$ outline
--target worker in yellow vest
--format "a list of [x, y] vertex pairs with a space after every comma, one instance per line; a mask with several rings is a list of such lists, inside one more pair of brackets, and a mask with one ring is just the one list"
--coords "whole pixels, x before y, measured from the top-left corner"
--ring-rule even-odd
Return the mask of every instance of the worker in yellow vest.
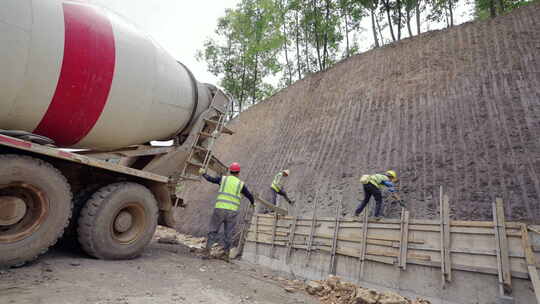
[[394, 184], [397, 180], [397, 173], [393, 170], [389, 170], [384, 173], [369, 175], [363, 175], [360, 179], [361, 185], [362, 183], [365, 195], [363, 202], [359, 205], [355, 211], [354, 215], [357, 216], [362, 212], [370, 200], [371, 196], [374, 196], [376, 202], [375, 217], [378, 220], [383, 215], [381, 214], [383, 202], [381, 190], [383, 186], [388, 187], [390, 192], [396, 192]]
[[[289, 176], [290, 172], [289, 170], [281, 170], [281, 171], [277, 173], [272, 182], [271, 187], [271, 195], [272, 193], [271, 203], [274, 205], [278, 204], [277, 203], [277, 196], [279, 195], [286, 199], [289, 204], [295, 204], [293, 203], [295, 202], [290, 199], [285, 191], [284, 186], [284, 179]], [[276, 206], [280, 207], [279, 204]]]
[[229, 252], [231, 245], [233, 233], [239, 208], [241, 204], [241, 195], [244, 195], [254, 206], [254, 200], [253, 196], [249, 191], [247, 187], [238, 177], [240, 173], [240, 165], [234, 161], [229, 168], [230, 174], [218, 177], [213, 177], [205, 173], [202, 168], [199, 172], [207, 181], [219, 185], [219, 189], [209, 227], [207, 245], [204, 254], [208, 256], [210, 248], [217, 240], [218, 233], [222, 224], [224, 227], [224, 243], [225, 259], [228, 260]]

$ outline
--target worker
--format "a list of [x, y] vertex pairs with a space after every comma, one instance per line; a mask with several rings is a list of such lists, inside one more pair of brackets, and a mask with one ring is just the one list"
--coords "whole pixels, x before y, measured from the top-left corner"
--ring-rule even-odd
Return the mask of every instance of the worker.
[[375, 219], [379, 220], [381, 218], [382, 214], [381, 214], [383, 202], [381, 191], [382, 186], [388, 187], [390, 192], [396, 192], [396, 189], [394, 188], [394, 184], [397, 180], [397, 173], [393, 170], [389, 170], [384, 173], [369, 175], [363, 175], [360, 180], [363, 185], [365, 196], [363, 202], [359, 205], [355, 211], [354, 216], [358, 216], [364, 209], [370, 200], [371, 196], [374, 196], [376, 203], [375, 215]]
[[294, 201], [290, 199], [285, 191], [284, 186], [285, 185], [283, 185], [285, 181], [284, 179], [288, 177], [290, 172], [289, 170], [282, 170], [276, 174], [273, 180], [270, 189], [271, 187], [271, 192], [272, 196], [271, 198], [271, 202], [273, 205], [277, 205], [279, 208], [278, 200], [277, 196], [279, 195], [286, 199], [289, 204], [294, 204]]
[[246, 185], [239, 179], [240, 167], [239, 163], [233, 162], [229, 168], [230, 174], [218, 177], [213, 177], [207, 174], [204, 169], [200, 168], [199, 173], [209, 182], [220, 185], [213, 212], [210, 222], [206, 248], [203, 253], [203, 258], [208, 258], [211, 247], [216, 240], [222, 223], [224, 227], [224, 259], [228, 261], [232, 239], [232, 235], [236, 223], [236, 219], [241, 202], [241, 198], [240, 194], [244, 195], [250, 202], [253, 207], [254, 201], [253, 195], [249, 191]]

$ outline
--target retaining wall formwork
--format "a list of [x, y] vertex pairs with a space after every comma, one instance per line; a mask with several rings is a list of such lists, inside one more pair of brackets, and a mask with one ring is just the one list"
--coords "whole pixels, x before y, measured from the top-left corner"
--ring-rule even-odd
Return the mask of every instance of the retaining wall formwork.
[[[406, 296], [423, 296], [437, 303], [481, 304], [500, 303], [540, 304], [540, 282], [537, 269], [540, 265], [540, 226], [532, 226], [517, 222], [505, 222], [502, 199], [492, 204], [493, 221], [450, 221], [448, 215], [449, 205], [447, 196], [442, 196], [440, 205], [441, 215], [438, 220], [421, 220], [409, 218], [409, 212], [403, 209], [401, 219], [369, 220], [366, 211], [361, 219], [341, 218], [337, 209], [337, 217], [313, 217], [309, 218], [255, 214], [245, 229], [246, 236], [242, 259], [309, 279], [324, 279], [331, 273], [360, 285], [396, 291]], [[498, 302], [511, 298], [514, 302]]]

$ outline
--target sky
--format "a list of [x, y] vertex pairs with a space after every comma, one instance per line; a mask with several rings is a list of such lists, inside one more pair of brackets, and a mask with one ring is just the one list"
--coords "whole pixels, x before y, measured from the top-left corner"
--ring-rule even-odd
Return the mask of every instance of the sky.
[[111, 10], [124, 17], [151, 36], [175, 58], [186, 65], [200, 82], [205, 82], [217, 84], [217, 78], [208, 72], [204, 62], [199, 62], [194, 58], [198, 49], [202, 49], [205, 40], [212, 36], [217, 26], [217, 18], [223, 16], [226, 8], [234, 8], [241, 0], [110, 0], [89, 0], [89, 2], [94, 3]]
[[[193, 73], [198, 81], [218, 84], [218, 78], [207, 71], [206, 62], [198, 62], [195, 57], [197, 50], [203, 49], [204, 41], [210, 37], [215, 36], [214, 31], [217, 26], [217, 19], [225, 14], [225, 8], [235, 8], [241, 0], [89, 0], [87, 1], [107, 8], [117, 13], [150, 35], [177, 60], [185, 64]], [[356, 37], [359, 41], [361, 51], [365, 51], [373, 45], [373, 39], [370, 31], [371, 25], [369, 18], [363, 18], [361, 25], [364, 31]], [[455, 15], [457, 24], [470, 20], [471, 0], [460, 0]], [[422, 31], [444, 27], [444, 24], [433, 24], [423, 23]], [[278, 80], [277, 75], [268, 82], [276, 84]], [[388, 35], [388, 29], [384, 29], [384, 35]], [[406, 30], [402, 33], [406, 36]]]

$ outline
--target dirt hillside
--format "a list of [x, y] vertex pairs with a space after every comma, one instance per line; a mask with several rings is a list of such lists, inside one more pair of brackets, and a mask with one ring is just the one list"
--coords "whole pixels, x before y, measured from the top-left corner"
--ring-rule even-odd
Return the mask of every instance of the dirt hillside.
[[[400, 175], [402, 194], [415, 218], [429, 218], [438, 216], [439, 185], [450, 195], [452, 217], [467, 220], [492, 219], [491, 203], [497, 195], [504, 199], [507, 219], [540, 222], [540, 7], [538, 3], [493, 20], [465, 24], [448, 30], [432, 32], [346, 59], [327, 71], [307, 77], [243, 113], [229, 125], [237, 132], [232, 136], [223, 136], [218, 143], [217, 155], [225, 162], [238, 161], [243, 166], [242, 177], [251, 189], [266, 195], [273, 175], [282, 168], [291, 169], [287, 189], [297, 201], [297, 214], [310, 215], [315, 197], [319, 202], [318, 215], [333, 215], [336, 202], [341, 199], [349, 216], [363, 196], [358, 180], [361, 175], [393, 169]], [[194, 234], [205, 234], [216, 186], [204, 183], [189, 185], [185, 197], [189, 204], [180, 217], [180, 230]], [[398, 208], [388, 204], [385, 211], [387, 216], [395, 216]]]

